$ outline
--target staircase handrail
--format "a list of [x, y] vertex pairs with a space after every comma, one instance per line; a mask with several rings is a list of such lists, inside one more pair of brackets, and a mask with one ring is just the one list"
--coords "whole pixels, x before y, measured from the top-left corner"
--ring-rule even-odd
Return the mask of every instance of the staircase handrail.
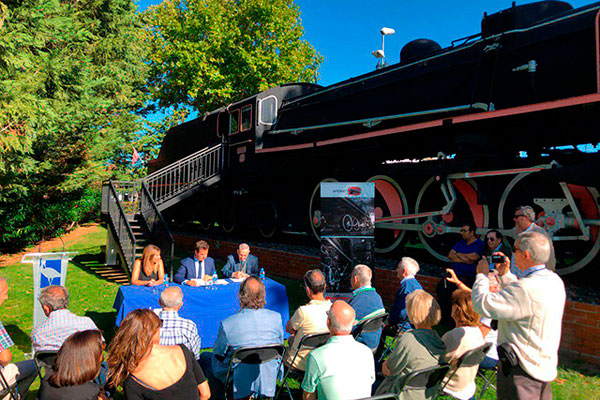
[[198, 157], [210, 152], [214, 151], [214, 150], [223, 146], [221, 143], [220, 143], [211, 147], [203, 149], [191, 154], [168, 165], [150, 174], [143, 178], [140, 178], [141, 181], [146, 182], [157, 176], [178, 168], [183, 164], [184, 164], [190, 160]]
[[142, 193], [140, 204], [140, 212], [149, 229], [151, 235], [155, 235], [155, 231], [154, 227], [150, 227], [146, 218], [146, 214], [144, 196], [146, 197], [150, 207], [157, 218], [164, 232], [167, 236], [167, 243], [169, 247], [169, 259], [168, 266], [170, 271], [170, 275], [173, 276], [173, 268], [174, 246], [175, 241], [169, 228], [167, 224], [159, 210], [145, 182], [141, 182], [141, 187]]
[[[108, 181], [109, 190], [114, 198], [113, 204], [116, 204], [119, 214], [115, 222], [115, 218], [114, 213], [110, 213], [110, 205], [107, 204], [108, 212], [109, 216], [117, 237], [117, 241], [126, 263], [126, 270], [131, 273], [135, 259], [136, 241], [135, 236], [127, 218], [127, 217], [112, 181]], [[131, 242], [131, 254], [128, 256], [122, 242], [121, 233], [121, 227], [123, 224]], [[108, 201], [111, 202], [109, 197]]]

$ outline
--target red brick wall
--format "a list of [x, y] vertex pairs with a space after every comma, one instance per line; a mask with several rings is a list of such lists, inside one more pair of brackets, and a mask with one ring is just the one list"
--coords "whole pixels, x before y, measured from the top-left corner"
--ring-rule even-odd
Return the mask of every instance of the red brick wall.
[[[600, 365], [600, 306], [577, 302], [567, 301], [563, 321], [563, 328], [561, 346], [561, 354], [595, 364]], [[259, 258], [260, 266], [264, 268], [267, 274], [294, 279], [301, 279], [307, 270], [317, 268], [321, 265], [319, 257], [302, 255], [269, 249], [253, 247], [251, 252]], [[395, 271], [376, 268], [374, 272], [373, 283], [382, 297], [384, 303], [391, 305], [398, 287], [398, 281]], [[211, 256], [224, 259], [230, 254], [234, 254], [237, 248], [237, 243], [214, 240], [207, 240], [211, 247], [210, 252]], [[421, 275], [416, 276], [425, 290], [435, 296], [435, 288], [440, 278]], [[174, 235], [176, 243], [180, 248], [192, 250], [197, 238], [181, 235]]]

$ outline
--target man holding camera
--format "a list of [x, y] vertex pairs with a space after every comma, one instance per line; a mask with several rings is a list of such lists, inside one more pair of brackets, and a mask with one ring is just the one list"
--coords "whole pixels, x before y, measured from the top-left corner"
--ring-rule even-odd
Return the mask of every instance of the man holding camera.
[[515, 266], [523, 273], [520, 279], [510, 272], [510, 259], [501, 253], [494, 254], [504, 256], [504, 263], [496, 263], [501, 289], [497, 293], [490, 292], [488, 274], [489, 267], [487, 259], [483, 258], [478, 264], [476, 280], [473, 287], [472, 300], [474, 309], [484, 317], [499, 320], [498, 339], [498, 351], [502, 365], [498, 374], [497, 397], [501, 399], [552, 399], [551, 382], [557, 375], [558, 352], [566, 294], [564, 284], [557, 274], [547, 269], [545, 264], [551, 256], [551, 245], [547, 237], [541, 233], [528, 231], [518, 235], [514, 248]]

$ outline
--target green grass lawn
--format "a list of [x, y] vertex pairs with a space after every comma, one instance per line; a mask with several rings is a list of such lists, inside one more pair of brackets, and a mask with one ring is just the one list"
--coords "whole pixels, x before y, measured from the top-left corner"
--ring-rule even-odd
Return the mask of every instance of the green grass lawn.
[[[106, 244], [106, 230], [98, 227], [94, 232], [75, 240], [65, 243], [65, 250], [79, 253], [70, 263], [67, 278], [67, 285], [71, 297], [70, 308], [75, 314], [89, 316], [104, 333], [105, 340], [110, 341], [114, 335], [114, 324], [117, 313], [112, 307], [119, 285], [108, 281], [96, 274], [94, 270], [101, 266], [103, 258], [100, 247]], [[0, 308], [0, 319], [16, 344], [12, 349], [14, 362], [25, 359], [25, 353], [31, 352], [30, 334], [32, 327], [33, 293], [31, 265], [18, 263], [0, 268], [0, 274], [7, 279], [10, 287], [9, 298]], [[581, 400], [600, 399], [600, 376], [590, 371], [587, 365], [572, 363], [560, 367], [558, 379], [552, 383], [554, 399], [568, 399]], [[291, 316], [297, 307], [307, 301], [301, 282], [293, 280], [276, 277], [273, 278], [287, 287]], [[295, 398], [299, 398], [299, 384], [297, 380], [289, 379], [289, 383]], [[189, 256], [187, 253], [178, 249], [175, 254], [174, 266], [178, 266], [180, 258]], [[34, 400], [39, 384], [39, 380], [32, 385], [28, 398]], [[496, 399], [495, 392], [489, 389], [484, 399]], [[218, 270], [224, 264], [224, 260], [216, 260]], [[120, 392], [114, 397], [118, 399], [124, 398]], [[287, 393], [282, 393], [283, 398], [287, 398]], [[478, 388], [483, 384], [478, 381]]]

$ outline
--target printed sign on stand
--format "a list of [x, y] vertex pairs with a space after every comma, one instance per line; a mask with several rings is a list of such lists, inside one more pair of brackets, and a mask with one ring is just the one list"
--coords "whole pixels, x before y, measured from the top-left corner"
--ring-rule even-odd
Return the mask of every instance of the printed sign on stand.
[[324, 182], [320, 185], [322, 214], [321, 227], [321, 258], [328, 285], [328, 292], [346, 293], [351, 291], [350, 284], [350, 277], [353, 267], [358, 264], [371, 265], [373, 260], [374, 244], [374, 205], [375, 183], [356, 183]]
[[46, 317], [38, 300], [40, 292], [40, 290], [48, 286], [56, 285], [65, 286], [66, 282], [67, 270], [69, 260], [77, 253], [75, 252], [56, 252], [52, 253], [31, 253], [27, 254], [22, 258], [21, 263], [29, 263], [33, 265], [34, 304], [33, 321], [33, 327], [35, 328], [45, 321]]

